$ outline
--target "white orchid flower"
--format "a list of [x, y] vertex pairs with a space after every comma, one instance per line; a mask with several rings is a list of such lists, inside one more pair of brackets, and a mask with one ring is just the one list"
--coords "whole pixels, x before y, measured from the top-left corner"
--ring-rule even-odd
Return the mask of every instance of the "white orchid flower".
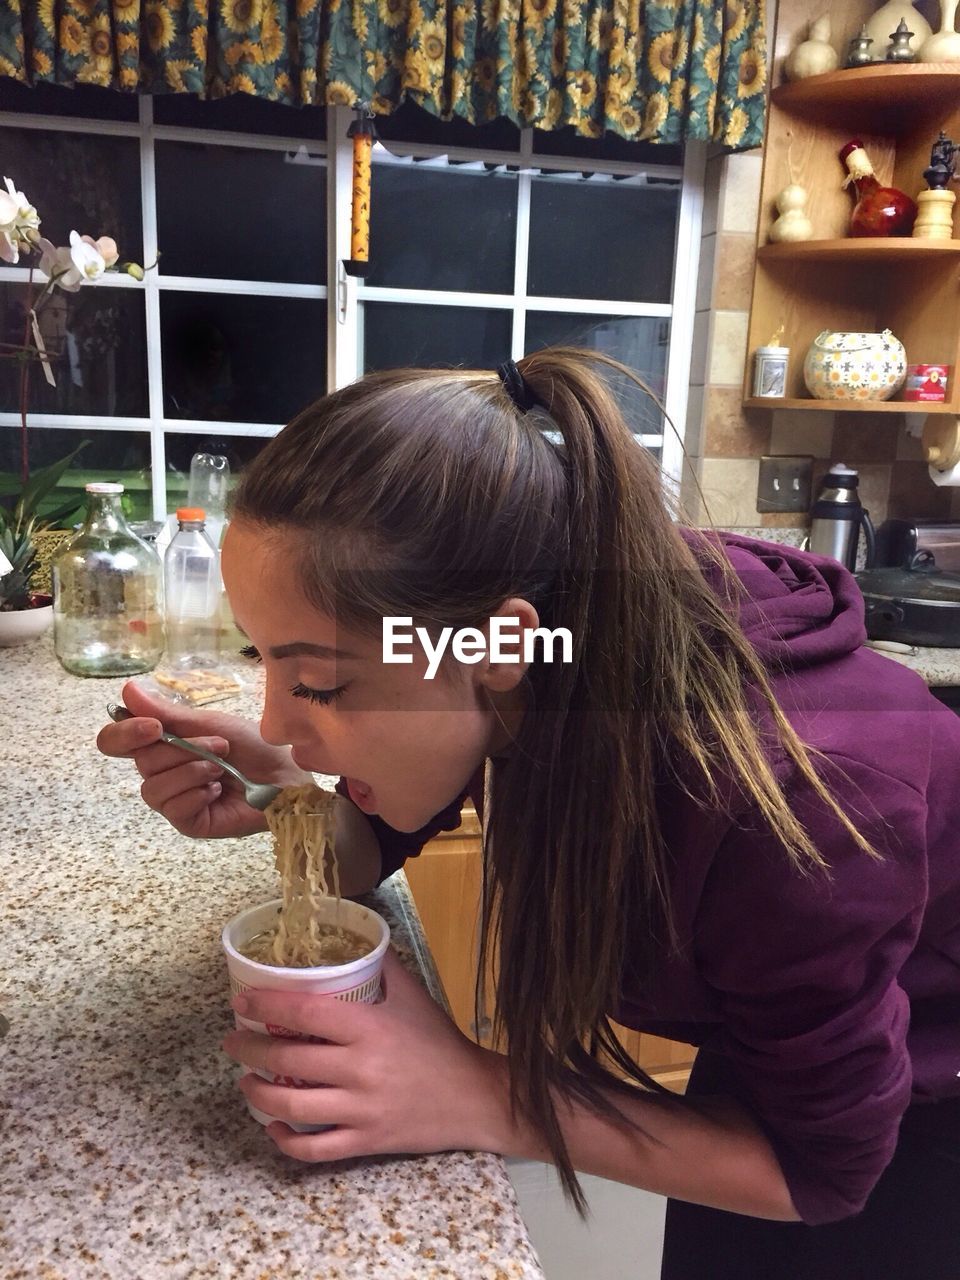
[[0, 227], [0, 260], [12, 265], [16, 265], [19, 261], [19, 247], [17, 241], [6, 227]]
[[[94, 242], [95, 246], [103, 258], [107, 269], [109, 269], [115, 265], [119, 258], [119, 251], [116, 242], [112, 237], [106, 236], [101, 236]], [[84, 237], [85, 241], [90, 238]]]
[[70, 248], [69, 252], [74, 266], [80, 273], [84, 281], [98, 280], [104, 273], [106, 269], [106, 263], [102, 254], [95, 243], [88, 237], [81, 237], [75, 230], [70, 233]]
[[[13, 238], [19, 238], [21, 242], [30, 245], [36, 241], [40, 224], [39, 215], [23, 192], [19, 191], [10, 177], [4, 177], [6, 189], [5, 198], [9, 205], [11, 202], [15, 209]], [[7, 220], [0, 211], [0, 224], [6, 224]]]
[[5, 191], [0, 190], [0, 228], [12, 231], [16, 224], [18, 209], [18, 205], [15, 199]]
[[77, 292], [83, 283], [84, 277], [73, 261], [71, 249], [66, 247], [56, 247], [48, 240], [39, 237], [38, 246], [41, 251], [41, 259], [38, 267], [48, 278], [54, 280], [57, 286], [69, 292]]

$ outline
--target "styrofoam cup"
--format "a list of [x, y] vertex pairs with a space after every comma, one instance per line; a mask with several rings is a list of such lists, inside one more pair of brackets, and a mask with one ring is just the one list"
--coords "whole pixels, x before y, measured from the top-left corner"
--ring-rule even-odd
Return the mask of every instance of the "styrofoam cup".
[[[245, 910], [228, 922], [222, 932], [222, 945], [226, 956], [231, 994], [240, 994], [249, 989], [290, 990], [330, 996], [351, 1002], [376, 1003], [380, 997], [383, 959], [391, 937], [385, 919], [369, 908], [350, 900], [327, 897], [319, 901], [316, 917], [320, 924], [336, 923], [358, 934], [371, 944], [372, 950], [363, 957], [345, 964], [298, 968], [281, 968], [256, 962], [243, 955], [240, 949], [276, 923], [281, 900], [277, 899]], [[234, 1013], [236, 1027], [282, 1038], [310, 1040], [314, 1039], [279, 1025], [256, 1022]], [[277, 1077], [264, 1069], [256, 1072], [268, 1081], [288, 1087], [315, 1087], [309, 1083], [290, 1077]], [[248, 1111], [259, 1123], [267, 1125], [276, 1119], [248, 1103]], [[332, 1126], [289, 1124], [297, 1132], [319, 1132]]]

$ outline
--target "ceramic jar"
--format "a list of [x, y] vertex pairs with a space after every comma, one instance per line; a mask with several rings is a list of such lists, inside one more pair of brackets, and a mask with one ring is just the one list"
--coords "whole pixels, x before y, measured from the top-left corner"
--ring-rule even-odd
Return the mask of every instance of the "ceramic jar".
[[804, 380], [812, 397], [823, 400], [887, 400], [894, 396], [906, 378], [906, 354], [902, 343], [888, 330], [878, 333], [822, 331], [809, 348], [804, 363]]

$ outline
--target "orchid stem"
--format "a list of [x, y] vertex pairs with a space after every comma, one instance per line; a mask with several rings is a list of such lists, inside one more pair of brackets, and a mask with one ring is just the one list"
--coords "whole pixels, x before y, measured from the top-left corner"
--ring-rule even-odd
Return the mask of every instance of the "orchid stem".
[[[29, 361], [22, 361], [20, 373], [19, 396], [19, 409], [21, 421], [21, 482], [25, 486], [29, 480], [29, 467], [27, 409], [31, 366]], [[31, 323], [34, 267], [31, 262], [27, 285], [27, 300], [24, 337], [24, 349], [29, 348], [31, 336]]]

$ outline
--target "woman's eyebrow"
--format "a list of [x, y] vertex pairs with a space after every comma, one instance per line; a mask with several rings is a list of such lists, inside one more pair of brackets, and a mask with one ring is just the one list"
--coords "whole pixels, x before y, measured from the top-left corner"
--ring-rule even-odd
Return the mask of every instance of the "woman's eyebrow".
[[292, 643], [271, 647], [269, 651], [271, 657], [279, 659], [306, 654], [328, 659], [355, 660], [359, 659], [360, 655], [328, 646], [307, 642], [292, 642]]

